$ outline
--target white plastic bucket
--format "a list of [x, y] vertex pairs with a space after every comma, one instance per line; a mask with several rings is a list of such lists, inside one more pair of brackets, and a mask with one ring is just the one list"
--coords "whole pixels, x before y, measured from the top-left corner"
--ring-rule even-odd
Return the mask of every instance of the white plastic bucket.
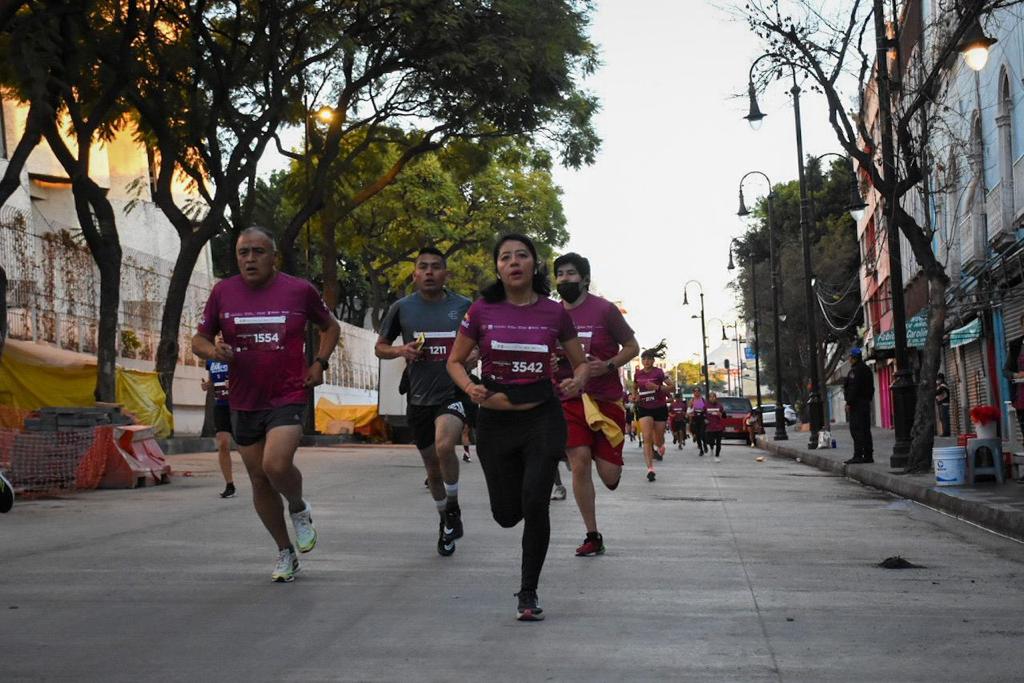
[[936, 486], [954, 486], [966, 484], [966, 448], [958, 446], [953, 447], [942, 447], [933, 449], [933, 462], [936, 482]]

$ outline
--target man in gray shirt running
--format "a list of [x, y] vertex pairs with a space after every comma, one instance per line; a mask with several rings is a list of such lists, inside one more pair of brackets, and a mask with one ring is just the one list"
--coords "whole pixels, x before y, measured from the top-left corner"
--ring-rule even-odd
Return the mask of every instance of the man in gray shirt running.
[[[381, 327], [375, 350], [377, 357], [383, 359], [405, 358], [407, 365], [409, 384], [407, 417], [426, 469], [430, 490], [441, 518], [437, 550], [444, 557], [455, 552], [455, 540], [464, 535], [458, 498], [459, 460], [455, 453], [456, 444], [460, 441], [464, 424], [474, 425], [477, 406], [451, 381], [446, 369], [446, 362], [461, 322], [471, 303], [469, 299], [450, 292], [444, 288], [448, 273], [445, 256], [437, 249], [430, 246], [422, 248], [416, 258], [413, 276], [416, 291], [394, 303], [388, 311]], [[403, 346], [392, 346], [393, 340], [402, 335]]]

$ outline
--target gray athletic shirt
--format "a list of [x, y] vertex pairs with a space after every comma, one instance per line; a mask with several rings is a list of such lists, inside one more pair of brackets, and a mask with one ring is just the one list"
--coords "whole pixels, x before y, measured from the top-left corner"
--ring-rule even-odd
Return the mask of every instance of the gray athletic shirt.
[[437, 302], [431, 302], [424, 299], [416, 292], [395, 302], [388, 311], [381, 326], [380, 336], [392, 343], [401, 334], [404, 343], [413, 342], [422, 333], [425, 339], [420, 359], [408, 365], [410, 385], [409, 398], [411, 404], [421, 406], [438, 405], [449, 400], [455, 388], [446, 369], [446, 362], [454, 343], [459, 326], [471, 303], [469, 299], [445, 290], [445, 298]]

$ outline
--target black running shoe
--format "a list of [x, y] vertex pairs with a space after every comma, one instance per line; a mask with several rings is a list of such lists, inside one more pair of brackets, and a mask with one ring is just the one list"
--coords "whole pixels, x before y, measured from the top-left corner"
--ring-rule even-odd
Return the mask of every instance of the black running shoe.
[[442, 520], [439, 524], [439, 535], [437, 545], [437, 550], [440, 555], [445, 557], [453, 555], [456, 548], [454, 539], [444, 532], [446, 532], [446, 521]]
[[221, 498], [230, 498], [236, 496], [236, 491], [235, 487], [233, 483], [229, 482], [226, 486], [224, 490], [220, 495]]
[[652, 470], [651, 470], [647, 472], [647, 478], [648, 482], [654, 482], [656, 478], [656, 473]]
[[539, 621], [544, 619], [543, 609], [539, 605], [538, 597], [535, 590], [523, 590], [516, 594], [518, 598], [517, 615], [517, 620], [522, 621]]
[[447, 539], [453, 541], [462, 538], [463, 534], [463, 524], [461, 520], [461, 509], [457, 506], [444, 512], [444, 529]]
[[0, 471], [0, 513], [7, 513], [12, 509], [15, 498], [13, 488], [9, 480]]

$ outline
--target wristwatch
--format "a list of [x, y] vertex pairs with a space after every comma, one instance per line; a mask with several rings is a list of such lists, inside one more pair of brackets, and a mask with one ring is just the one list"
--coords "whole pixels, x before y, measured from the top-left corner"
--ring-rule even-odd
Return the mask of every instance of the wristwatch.
[[616, 372], [617, 368], [617, 367], [614, 362], [610, 361], [606, 364], [606, 366], [609, 372]]
[[319, 357], [316, 357], [314, 360], [319, 363], [324, 371], [328, 370], [329, 366], [329, 363], [327, 359]]

